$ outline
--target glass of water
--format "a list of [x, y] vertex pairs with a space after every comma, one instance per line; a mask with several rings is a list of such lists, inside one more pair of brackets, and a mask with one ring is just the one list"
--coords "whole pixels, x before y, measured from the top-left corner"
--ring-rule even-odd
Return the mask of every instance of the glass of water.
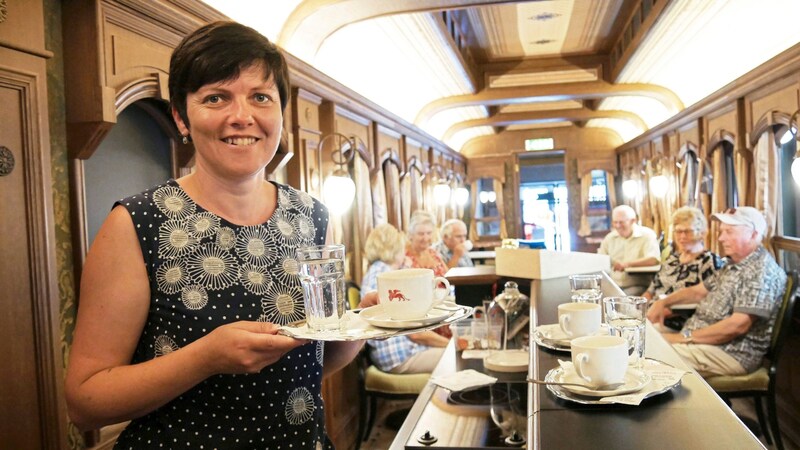
[[299, 266], [299, 275], [303, 289], [306, 320], [309, 330], [314, 331], [339, 331], [346, 311], [347, 300], [344, 275], [345, 249], [343, 245], [324, 245], [300, 248], [296, 250]]
[[602, 296], [601, 285], [602, 275], [598, 274], [580, 274], [569, 276], [569, 279], [571, 291], [571, 298], [572, 302], [584, 302], [599, 303]]
[[605, 322], [609, 327], [609, 334], [624, 337], [628, 341], [629, 349], [629, 366], [641, 369], [643, 363], [645, 348], [645, 329], [647, 305], [647, 299], [643, 297], [627, 296], [625, 297], [607, 297], [603, 299], [603, 306], [605, 318]]

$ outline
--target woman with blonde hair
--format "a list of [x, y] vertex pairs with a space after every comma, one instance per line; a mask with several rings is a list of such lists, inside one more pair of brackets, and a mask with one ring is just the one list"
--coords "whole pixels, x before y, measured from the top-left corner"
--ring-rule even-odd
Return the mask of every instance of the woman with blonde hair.
[[664, 262], [647, 290], [643, 295], [650, 300], [662, 297], [682, 288], [698, 284], [713, 275], [715, 271], [721, 268], [723, 263], [721, 258], [705, 248], [705, 238], [708, 231], [708, 222], [701, 210], [691, 207], [681, 207], [674, 212], [671, 218], [673, 230], [673, 250]]
[[437, 251], [432, 246], [436, 226], [434, 217], [430, 212], [420, 210], [413, 213], [409, 221], [408, 232], [409, 242], [406, 247], [406, 266], [413, 268], [428, 268], [434, 271], [435, 276], [444, 276], [449, 268]]
[[[418, 333], [381, 340], [369, 340], [367, 344], [371, 360], [381, 371], [396, 373], [422, 373], [431, 372], [438, 362], [449, 339], [432, 331]], [[370, 265], [362, 280], [361, 288], [362, 296], [377, 289], [377, 276], [381, 273], [401, 268], [405, 257], [405, 239], [402, 233], [390, 224], [383, 224], [372, 230], [365, 243], [365, 253]]]

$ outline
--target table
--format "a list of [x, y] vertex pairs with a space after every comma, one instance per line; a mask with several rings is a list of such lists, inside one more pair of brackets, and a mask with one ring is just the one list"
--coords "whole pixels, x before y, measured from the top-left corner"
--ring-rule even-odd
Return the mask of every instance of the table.
[[[618, 405], [582, 405], [558, 399], [543, 386], [528, 384], [528, 444], [527, 449], [627, 449], [700, 448], [705, 449], [764, 448], [759, 441], [705, 382], [702, 378], [688, 367], [653, 327], [648, 324], [646, 340], [646, 356], [657, 359], [690, 372], [683, 377], [681, 386], [661, 395], [645, 400], [641, 405], [634, 407]], [[555, 323], [557, 316], [556, 305], [569, 299], [568, 280], [564, 278], [532, 281], [531, 320], [538, 324]], [[439, 387], [429, 382], [418, 398], [390, 448], [400, 450], [421, 429], [417, 425]], [[556, 366], [559, 358], [568, 359], [570, 355], [538, 348], [533, 344], [529, 371], [542, 380], [549, 370]], [[477, 360], [462, 360], [451, 343], [435, 371], [433, 376], [443, 375], [460, 370], [467, 365], [480, 364]], [[451, 434], [469, 434], [470, 428], [479, 428], [471, 418], [465, 417], [454, 426], [466, 428]], [[606, 277], [603, 286], [604, 295], [619, 295], [621, 290]], [[431, 448], [460, 448], [454, 444], [440, 441]]]

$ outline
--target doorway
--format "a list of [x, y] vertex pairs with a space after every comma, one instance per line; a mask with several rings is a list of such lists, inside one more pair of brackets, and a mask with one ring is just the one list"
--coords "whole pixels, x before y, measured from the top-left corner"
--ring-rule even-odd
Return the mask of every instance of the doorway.
[[564, 173], [564, 151], [549, 151], [533, 154], [519, 155], [519, 191], [522, 225], [522, 232], [525, 240], [530, 241], [533, 246], [558, 251], [568, 251], [570, 247], [570, 237], [568, 221], [568, 207], [567, 186]]

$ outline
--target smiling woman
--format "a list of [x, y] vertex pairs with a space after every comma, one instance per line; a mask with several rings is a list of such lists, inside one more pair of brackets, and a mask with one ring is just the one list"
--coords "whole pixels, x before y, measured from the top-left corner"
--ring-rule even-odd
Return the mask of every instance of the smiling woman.
[[[102, 226], [87, 258], [83, 272], [80, 305], [66, 381], [67, 402], [72, 420], [83, 429], [133, 419], [115, 444], [117, 448], [166, 447], [173, 447], [176, 442], [222, 448], [238, 445], [274, 449], [284, 444], [299, 448], [332, 447], [325, 430], [321, 392], [322, 376], [337, 371], [354, 357], [361, 344], [306, 342], [276, 334], [279, 327], [305, 315], [295, 257], [298, 247], [324, 244], [329, 233], [327, 208], [306, 193], [265, 180], [265, 169], [279, 146], [289, 89], [287, 66], [278, 48], [251, 28], [229, 22], [216, 22], [190, 33], [174, 51], [170, 68], [171, 111], [180, 134], [195, 144], [195, 171], [118, 202]], [[373, 305], [376, 297], [366, 297], [360, 307]], [[264, 430], [282, 430], [280, 436]]]

